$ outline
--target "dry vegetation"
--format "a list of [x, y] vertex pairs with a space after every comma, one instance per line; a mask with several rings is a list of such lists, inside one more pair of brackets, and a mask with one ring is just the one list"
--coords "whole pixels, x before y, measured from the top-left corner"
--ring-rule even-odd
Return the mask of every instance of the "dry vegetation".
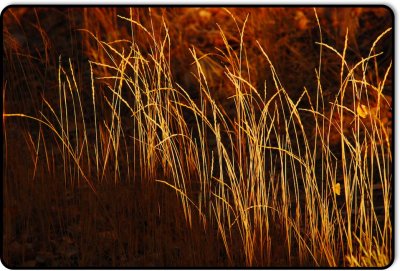
[[393, 259], [392, 160], [392, 13], [384, 8], [158, 8], [15, 8], [6, 9], [3, 19], [3, 263], [10, 267], [65, 267], [78, 266], [93, 267], [264, 266], [331, 266], [387, 266]]

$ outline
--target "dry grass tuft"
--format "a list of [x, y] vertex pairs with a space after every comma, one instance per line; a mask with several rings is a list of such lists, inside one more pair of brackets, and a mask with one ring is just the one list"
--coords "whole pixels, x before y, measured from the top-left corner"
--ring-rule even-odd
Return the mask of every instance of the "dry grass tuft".
[[[41, 11], [11, 8], [4, 15], [4, 56], [7, 61], [3, 85], [4, 252], [2, 257], [9, 266], [246, 266], [380, 267], [389, 265], [393, 257], [392, 210], [392, 95], [391, 27], [378, 26], [369, 39], [363, 39], [361, 27], [367, 17], [386, 18], [392, 26], [389, 11], [382, 9], [290, 9], [268, 8], [252, 9], [230, 8], [144, 8], [126, 9], [94, 8], [58, 10], [70, 24], [66, 30], [71, 44], [78, 44], [65, 54], [57, 53], [50, 26], [41, 23]], [[28, 15], [36, 18], [34, 26], [42, 39], [29, 41], [23, 33]], [[31, 41], [43, 45], [39, 51]]]

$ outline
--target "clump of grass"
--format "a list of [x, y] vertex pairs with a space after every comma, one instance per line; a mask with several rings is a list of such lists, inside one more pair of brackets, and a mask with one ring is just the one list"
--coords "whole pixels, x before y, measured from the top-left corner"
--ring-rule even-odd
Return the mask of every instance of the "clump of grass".
[[[236, 33], [227, 33], [219, 26], [221, 45], [216, 56], [225, 64], [212, 74], [209, 70], [215, 65], [210, 56], [195, 47], [189, 48], [196, 85], [191, 90], [176, 82], [171, 65], [171, 51], [176, 42], [171, 36], [167, 17], [155, 14], [159, 28], [154, 27], [151, 14], [145, 23], [136, 18], [133, 9], [128, 14], [118, 15], [119, 19], [130, 25], [131, 35], [124, 39], [103, 40], [98, 34], [82, 29], [96, 45], [88, 43], [89, 48], [96, 47], [96, 56], [89, 61], [91, 85], [89, 93], [78, 85], [72, 61], [60, 62], [58, 70], [58, 105], [43, 98], [43, 105], [47, 111], [39, 109], [39, 116], [3, 112], [3, 118], [20, 117], [34, 120], [54, 135], [62, 159], [65, 186], [89, 186], [99, 200], [98, 189], [107, 182], [118, 186], [125, 182], [133, 182], [133, 188], [146, 187], [148, 193], [172, 190], [179, 200], [180, 211], [170, 210], [177, 216], [183, 216], [189, 232], [196, 236], [204, 233], [195, 226], [198, 222], [205, 233], [214, 228], [224, 249], [227, 263], [233, 266], [387, 266], [392, 258], [391, 192], [392, 182], [391, 132], [386, 110], [390, 104], [383, 92], [391, 71], [391, 63], [383, 75], [375, 71], [376, 84], [368, 80], [367, 71], [371, 63], [377, 65], [380, 54], [375, 52], [376, 45], [392, 29], [386, 29], [370, 46], [369, 54], [353, 65], [347, 62], [348, 38], [346, 33], [343, 49], [339, 50], [326, 43], [319, 25], [319, 66], [315, 73], [315, 92], [305, 87], [294, 99], [282, 82], [267, 48], [257, 41], [252, 41], [249, 49], [245, 35], [249, 18], [239, 19], [229, 10], [224, 10], [236, 28]], [[334, 100], [326, 100], [322, 80], [322, 62], [327, 51], [335, 54], [340, 64], [339, 81]], [[259, 72], [269, 73], [273, 88], [268, 90], [265, 84], [260, 84], [251, 76], [255, 67], [248, 55], [250, 50], [256, 51], [269, 68]], [[216, 98], [215, 74], [223, 75], [227, 97]], [[44, 146], [47, 164], [50, 169], [50, 154]], [[90, 108], [83, 105], [85, 100], [90, 100]], [[234, 107], [228, 107], [224, 100], [229, 100]], [[232, 41], [238, 42], [237, 48], [233, 48]], [[38, 156], [39, 148], [33, 150]], [[201, 248], [202, 242], [195, 243]]]

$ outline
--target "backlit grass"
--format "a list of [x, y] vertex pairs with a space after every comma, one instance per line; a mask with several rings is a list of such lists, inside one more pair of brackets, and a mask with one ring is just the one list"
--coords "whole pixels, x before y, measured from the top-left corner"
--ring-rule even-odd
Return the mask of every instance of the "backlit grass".
[[[62, 183], [63, 189], [75, 194], [81, 214], [79, 240], [78, 266], [95, 266], [99, 252], [84, 240], [105, 238], [111, 242], [109, 263], [114, 266], [122, 266], [121, 254], [133, 260], [128, 265], [143, 266], [150, 262], [160, 266], [199, 266], [216, 265], [206, 253], [212, 254], [222, 266], [359, 266], [368, 267], [386, 266], [392, 261], [392, 161], [391, 98], [383, 91], [390, 83], [392, 64], [378, 70], [380, 52], [376, 48], [391, 31], [389, 27], [369, 42], [368, 53], [355, 61], [348, 61], [349, 47], [355, 36], [347, 31], [339, 49], [326, 42], [316, 9], [311, 21], [319, 27], [319, 38], [314, 42], [320, 61], [312, 74], [314, 86], [300, 88], [295, 98], [286, 86], [285, 74], [279, 74], [275, 68], [277, 59], [270, 55], [268, 46], [247, 36], [247, 32], [254, 31], [249, 22], [249, 16], [234, 15], [230, 10], [223, 10], [234, 29], [229, 32], [218, 26], [219, 47], [210, 53], [189, 45], [185, 52], [177, 53], [179, 41], [170, 23], [172, 14], [130, 9], [123, 14], [107, 13], [103, 20], [115, 20], [122, 25], [129, 25], [119, 34], [109, 30], [107, 37], [93, 30], [95, 22], [85, 17], [87, 28], [77, 30], [84, 35], [89, 57], [85, 71], [65, 55], [59, 56], [54, 76], [57, 82], [52, 99], [43, 94], [35, 109], [17, 112], [7, 106], [8, 87], [7, 76], [3, 80], [3, 140], [5, 206], [11, 205], [11, 193], [28, 193], [42, 182], [43, 188], [32, 198], [45, 192], [46, 182]], [[18, 125], [29, 166], [27, 185], [14, 183], [17, 159], [7, 157], [15, 146], [8, 139], [8, 125]], [[327, 98], [323, 79], [327, 53], [339, 67], [333, 98]], [[178, 76], [171, 62], [182, 54], [190, 54], [190, 84]], [[52, 228], [46, 228], [52, 214], [44, 212], [34, 219], [44, 228], [40, 231], [50, 238]], [[173, 245], [173, 241], [163, 241], [163, 235], [175, 235], [175, 221], [185, 244]], [[140, 239], [141, 231], [163, 231], [158, 240]], [[57, 209], [62, 236], [69, 236], [63, 212]], [[5, 231], [12, 235], [13, 222], [6, 209]], [[132, 190], [135, 197], [127, 200], [117, 188]], [[178, 251], [180, 256], [173, 256], [176, 262], [168, 262], [167, 251]], [[111, 230], [100, 230], [106, 237], [98, 237], [96, 228], [104, 224]], [[145, 226], [135, 221], [139, 214], [147, 218]], [[83, 84], [79, 78], [83, 73], [89, 83]], [[252, 63], [254, 51], [259, 57], [258, 63]], [[157, 250], [145, 249], [156, 241]], [[138, 255], [140, 250], [145, 250], [143, 263]], [[67, 204], [61, 194], [56, 202]], [[50, 204], [43, 195], [43, 206]], [[266, 80], [261, 85], [258, 74]], [[125, 202], [138, 207], [126, 207]]]

